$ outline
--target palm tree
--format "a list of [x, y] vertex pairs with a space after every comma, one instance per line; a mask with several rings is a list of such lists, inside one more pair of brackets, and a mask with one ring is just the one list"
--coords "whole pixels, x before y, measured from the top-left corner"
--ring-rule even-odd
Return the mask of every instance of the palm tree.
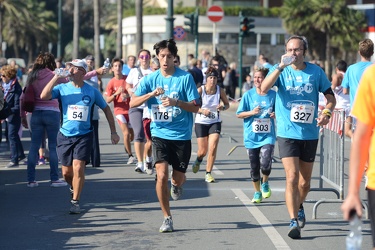
[[99, 38], [100, 34], [100, 14], [99, 9], [100, 5], [99, 4], [99, 0], [95, 0], [93, 1], [94, 13], [94, 52], [96, 60], [95, 61], [95, 67], [98, 68], [99, 68], [101, 64], [100, 49], [100, 42]]
[[363, 15], [359, 12], [354, 10], [348, 9], [344, 0], [338, 0], [334, 1], [328, 0], [285, 0], [281, 10], [281, 17], [288, 32], [294, 34], [303, 35], [307, 37], [311, 46], [309, 51], [313, 58], [315, 56], [325, 61], [326, 75], [331, 76], [332, 66], [331, 58], [332, 52], [332, 47], [334, 43], [344, 38], [345, 48], [338, 48], [341, 50], [351, 47], [356, 49], [356, 45], [363, 35], [360, 31], [360, 28], [366, 25]]
[[122, 58], [122, 28], [123, 10], [123, 0], [117, 0], [117, 27], [116, 46], [116, 56]]
[[137, 52], [141, 49], [143, 48], [143, 0], [136, 0], [136, 13], [137, 25], [136, 44], [136, 50]]
[[[3, 24], [5, 23], [5, 19], [9, 17], [16, 17], [18, 16], [23, 17], [21, 16], [27, 17], [29, 16], [27, 7], [24, 1], [20, 0], [0, 0], [0, 46], [2, 45], [3, 39]], [[5, 54], [1, 56], [5, 57]]]
[[74, 0], [74, 14], [73, 21], [74, 19], [73, 30], [73, 47], [72, 58], [78, 58], [79, 54], [79, 49], [80, 27], [80, 20], [79, 16], [80, 12], [80, 1], [78, 0]]

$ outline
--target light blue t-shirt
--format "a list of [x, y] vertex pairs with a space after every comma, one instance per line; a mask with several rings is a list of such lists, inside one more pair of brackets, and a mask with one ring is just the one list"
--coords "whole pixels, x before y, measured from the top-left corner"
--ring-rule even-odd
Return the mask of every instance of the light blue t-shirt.
[[71, 82], [70, 82], [65, 84], [60, 84], [54, 87], [52, 91], [52, 99], [58, 99], [61, 103], [62, 108], [61, 111], [63, 120], [60, 132], [64, 135], [69, 137], [72, 136], [84, 135], [92, 131], [91, 121], [92, 119], [93, 109], [96, 103], [103, 110], [107, 105], [107, 104], [99, 91], [86, 83], [80, 88], [75, 88]]
[[[150, 111], [152, 121], [150, 127], [152, 136], [170, 140], [191, 140], [193, 123], [193, 114], [178, 107], [168, 107], [165, 109], [158, 105], [162, 103], [159, 97], [153, 97], [147, 100], [147, 104]], [[165, 95], [186, 102], [190, 102], [194, 100], [199, 100], [200, 96], [198, 92], [193, 78], [191, 74], [176, 67], [173, 76], [166, 78], [162, 75], [160, 71], [156, 71], [144, 77], [141, 82], [135, 93], [136, 96], [141, 96], [151, 92], [158, 87], [162, 87], [165, 91]]]
[[350, 101], [350, 106], [352, 107], [360, 80], [365, 69], [373, 63], [371, 62], [363, 62], [361, 61], [349, 66], [346, 71], [342, 82], [342, 87], [348, 89], [349, 89]]
[[276, 140], [275, 127], [274, 119], [269, 117], [274, 110], [276, 96], [276, 92], [272, 90], [269, 90], [266, 95], [259, 95], [254, 87], [248, 91], [244, 93], [237, 110], [236, 114], [241, 114], [239, 113], [250, 111], [259, 106], [261, 107], [261, 111], [259, 114], [245, 118], [243, 122], [244, 128], [243, 134], [244, 140], [244, 144], [247, 149], [252, 149], [261, 147], [265, 145], [270, 144], [274, 145]]
[[[317, 125], [318, 112], [319, 92], [324, 92], [330, 88], [331, 84], [324, 72], [319, 66], [306, 62], [305, 63], [306, 67], [302, 70], [294, 70], [291, 66], [287, 66], [280, 75], [274, 84], [279, 88], [276, 97], [276, 107], [275, 109], [277, 129], [277, 136], [284, 138], [288, 138], [302, 140], [314, 140], [319, 138], [319, 128]], [[270, 70], [269, 74], [276, 70], [277, 64]]]

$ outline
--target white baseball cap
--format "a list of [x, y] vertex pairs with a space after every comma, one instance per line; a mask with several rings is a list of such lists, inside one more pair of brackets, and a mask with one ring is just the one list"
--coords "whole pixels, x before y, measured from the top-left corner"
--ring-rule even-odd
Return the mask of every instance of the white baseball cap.
[[66, 63], [67, 65], [70, 64], [74, 66], [83, 68], [85, 71], [86, 74], [88, 70], [87, 68], [88, 68], [86, 63], [85, 60], [81, 59], [75, 59], [70, 62]]

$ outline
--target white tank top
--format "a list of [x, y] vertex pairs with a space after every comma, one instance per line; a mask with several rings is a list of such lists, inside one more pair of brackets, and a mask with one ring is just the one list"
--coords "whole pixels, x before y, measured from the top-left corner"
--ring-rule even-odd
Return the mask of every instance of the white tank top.
[[202, 104], [201, 109], [206, 109], [210, 110], [210, 114], [212, 114], [208, 117], [202, 114], [196, 114], [195, 119], [195, 123], [206, 124], [211, 124], [219, 122], [221, 122], [220, 113], [217, 109], [217, 107], [220, 103], [220, 87], [216, 85], [216, 93], [211, 95], [207, 94], [205, 90], [205, 85], [203, 85], [202, 87], [201, 85], [202, 91], [201, 97], [202, 99]]

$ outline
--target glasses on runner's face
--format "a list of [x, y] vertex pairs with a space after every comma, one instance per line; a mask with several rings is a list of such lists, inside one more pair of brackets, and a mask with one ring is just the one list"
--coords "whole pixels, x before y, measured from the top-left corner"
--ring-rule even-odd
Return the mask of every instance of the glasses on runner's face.
[[304, 51], [304, 49], [302, 48], [298, 48], [294, 49], [287, 49], [286, 51], [289, 53], [299, 53]]
[[148, 55], [140, 55], [139, 58], [142, 59], [147, 59], [145, 60], [150, 59], [150, 56]]

